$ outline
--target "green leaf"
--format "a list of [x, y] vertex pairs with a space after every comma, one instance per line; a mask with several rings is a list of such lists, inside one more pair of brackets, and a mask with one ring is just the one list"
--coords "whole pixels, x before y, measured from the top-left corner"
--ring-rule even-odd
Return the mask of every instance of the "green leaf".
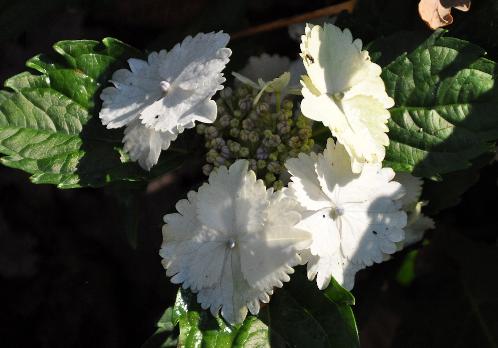
[[307, 279], [303, 268], [299, 268], [293, 276], [290, 283], [286, 283], [283, 289], [277, 289], [269, 304], [262, 306], [259, 317], [248, 316], [242, 325], [230, 326], [221, 317], [215, 318], [207, 311], [202, 310], [196, 302], [195, 295], [186, 290], [179, 290], [173, 312], [172, 320], [175, 325], [179, 323], [180, 331], [178, 343], [180, 347], [268, 347], [270, 343], [272, 347], [286, 346], [295, 347], [319, 347], [350, 348], [359, 347], [359, 341], [357, 327], [351, 307], [354, 302], [354, 297], [333, 279], [330, 286], [323, 292], [318, 289], [315, 283]]
[[403, 260], [396, 276], [396, 279], [398, 283], [404, 286], [408, 286], [412, 284], [415, 277], [415, 264], [416, 260], [419, 250], [412, 250], [404, 256]]
[[179, 324], [180, 329], [180, 333], [178, 341], [178, 347], [201, 347], [212, 348], [237, 347], [241, 348], [258, 347], [269, 347], [268, 331], [268, 327], [256, 317], [249, 315], [241, 325], [231, 326], [219, 317], [215, 318], [207, 311], [202, 310], [196, 301], [195, 295], [186, 290], [180, 289], [174, 306], [172, 320], [175, 325]]
[[173, 308], [169, 306], [165, 311], [159, 320], [156, 324], [157, 329], [153, 335], [140, 347], [143, 348], [168, 348], [177, 346], [177, 339], [174, 332], [175, 326], [172, 320], [173, 316]]
[[[386, 155], [385, 164], [397, 171], [413, 172], [416, 176], [435, 179], [440, 179], [442, 175], [471, 167], [471, 161], [492, 149], [494, 143], [498, 138], [498, 118], [495, 113], [498, 108], [498, 93], [495, 83], [496, 63], [482, 57], [485, 53], [481, 48], [468, 42], [444, 36], [445, 31], [438, 31], [410, 53], [403, 53], [383, 69], [382, 77], [385, 82], [387, 92], [395, 101], [395, 107], [390, 109], [391, 118], [388, 122], [390, 142]], [[374, 51], [383, 47], [395, 46], [396, 38], [392, 38], [391, 46], [385, 38], [382, 44], [372, 46]], [[372, 56], [383, 57], [381, 52]]]
[[[3, 165], [23, 170], [31, 174], [31, 180], [35, 183], [54, 184], [61, 188], [71, 188], [88, 186], [97, 187], [113, 181], [124, 180], [143, 180], [158, 173], [154, 171], [149, 174], [123, 156], [121, 140], [123, 136], [122, 131], [106, 130], [98, 118], [100, 92], [116, 69], [125, 66], [127, 58], [143, 56], [139, 51], [115, 39], [105, 38], [101, 42], [89, 40], [71, 41], [62, 41], [55, 44], [53, 49], [59, 54], [34, 56], [26, 65], [39, 73], [24, 72], [5, 81], [5, 86], [12, 92], [4, 91], [0, 92], [0, 153], [7, 155], [1, 158]], [[178, 153], [169, 151], [162, 157], [158, 166], [164, 170], [170, 170], [178, 165], [181, 159]]]
[[285, 285], [283, 289], [278, 289], [271, 299], [270, 306], [269, 325], [274, 334], [272, 336], [272, 345], [282, 340], [290, 347], [311, 347], [350, 348], [359, 347], [359, 339], [355, 319], [350, 305], [355, 302], [353, 296], [333, 281], [327, 290], [320, 292], [315, 283], [308, 280], [302, 269], [298, 269], [289, 283]]

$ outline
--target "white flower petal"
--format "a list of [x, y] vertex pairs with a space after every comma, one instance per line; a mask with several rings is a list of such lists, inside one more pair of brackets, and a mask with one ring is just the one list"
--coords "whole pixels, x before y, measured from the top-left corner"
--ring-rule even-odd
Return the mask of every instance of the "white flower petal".
[[240, 248], [243, 275], [246, 280], [256, 288], [262, 290], [281, 286], [281, 281], [289, 281], [288, 274], [294, 273], [291, 267], [300, 263], [301, 259], [298, 254], [299, 250], [306, 249], [311, 241], [311, 237], [309, 233], [294, 226], [301, 220], [300, 208], [294, 200], [286, 196], [284, 192], [280, 191], [272, 195], [268, 209], [266, 223], [259, 229], [242, 236], [243, 242]]
[[[260, 56], [256, 56], [250, 57], [245, 67], [238, 73], [232, 71], [232, 75], [239, 81], [256, 89], [261, 89], [269, 83], [267, 87], [270, 91], [277, 90], [284, 96], [290, 93], [295, 93], [300, 87], [300, 77], [306, 73], [301, 58], [291, 62], [289, 58], [277, 55], [269, 55], [264, 53]], [[284, 74], [288, 72], [289, 76]], [[259, 80], [259, 84], [255, 82]]]
[[209, 184], [202, 185], [199, 189], [199, 194], [197, 214], [199, 221], [212, 229], [228, 234], [234, 230], [236, 209], [235, 202], [236, 195], [243, 184], [247, 173], [248, 165], [248, 161], [237, 161], [228, 169], [223, 166], [215, 169], [209, 177]]
[[352, 159], [352, 164], [353, 172], [358, 173], [365, 163], [381, 163], [385, 156], [385, 146], [389, 145], [389, 140], [386, 134], [388, 130], [386, 124], [390, 114], [380, 103], [371, 97], [367, 96], [358, 96], [348, 99], [345, 98], [338, 102], [333, 101], [328, 95], [314, 95], [309, 85], [305, 84], [302, 90], [304, 99], [301, 104], [301, 110], [305, 116], [314, 120], [322, 122], [326, 126], [330, 128], [332, 133], [340, 143], [344, 145], [348, 153]]
[[270, 81], [284, 73], [284, 72], [289, 71], [290, 65], [291, 63], [289, 58], [277, 55], [270, 55], [266, 53], [261, 54], [263, 55], [249, 57], [248, 62], [244, 68], [240, 71], [240, 75], [242, 75], [247, 78], [253, 81], [256, 81], [260, 78], [265, 81]]
[[301, 104], [301, 110], [306, 117], [319, 121], [329, 128], [338, 141], [345, 146], [348, 153], [352, 157], [351, 165], [354, 173], [359, 173], [365, 163], [381, 163], [385, 155], [385, 147], [390, 143], [386, 134], [388, 130], [386, 123], [390, 116], [387, 108], [392, 107], [395, 103], [386, 93], [384, 83], [380, 77], [381, 69], [377, 64], [371, 62], [367, 51], [362, 51], [362, 45], [361, 40], [353, 40], [351, 33], [347, 28], [343, 31], [331, 24], [325, 24], [323, 28], [319, 26], [308, 26], [302, 38], [301, 49], [301, 56], [308, 75], [303, 78], [302, 82], [303, 86], [302, 93], [304, 98]]
[[[384, 83], [380, 77], [381, 67], [371, 61], [367, 51], [362, 51], [362, 44], [360, 39], [353, 40], [351, 32], [347, 29], [342, 30], [333, 24], [325, 23], [323, 27], [317, 25], [313, 26], [308, 25], [302, 38], [301, 49], [301, 56], [308, 74], [316, 88], [323, 94], [345, 93], [354, 88], [362, 90], [358, 94], [374, 96], [380, 96], [379, 101], [388, 103], [384, 106], [390, 108], [392, 101], [385, 92]], [[369, 90], [372, 86], [379, 90]]]
[[316, 192], [318, 183], [323, 196], [327, 197], [326, 207], [302, 204], [308, 211], [303, 220], [296, 226], [312, 233], [313, 240], [310, 249], [311, 256], [307, 274], [311, 278], [317, 277], [317, 283], [320, 288], [327, 286], [332, 275], [339, 283], [347, 287], [352, 286], [355, 272], [376, 262], [383, 262], [386, 253], [391, 254], [396, 251], [396, 244], [404, 238], [403, 228], [406, 224], [406, 214], [400, 210], [401, 205], [400, 200], [404, 193], [401, 184], [391, 181], [395, 173], [389, 168], [381, 168], [380, 164], [366, 164], [358, 175], [352, 172], [350, 160], [343, 146], [330, 139], [323, 154], [305, 157], [308, 161], [306, 169], [300, 168], [296, 170], [298, 160], [288, 161], [292, 167], [292, 185], [289, 185], [289, 191], [295, 197], [307, 197], [308, 185]]
[[[198, 108], [198, 105], [207, 101], [219, 90], [223, 89], [222, 84], [225, 80], [221, 72], [228, 62], [231, 51], [225, 47], [229, 39], [228, 34], [218, 33], [198, 34], [194, 37], [187, 37], [181, 44], [177, 44], [168, 54], [166, 58], [159, 62], [159, 73], [161, 80], [167, 83], [164, 97], [142, 112], [140, 118], [145, 125], [159, 131], [172, 131], [178, 124], [182, 126], [196, 121], [211, 122], [216, 118], [216, 112], [212, 113], [212, 108]], [[210, 113], [206, 114], [198, 112], [204, 109]]]
[[317, 285], [320, 290], [323, 290], [327, 288], [332, 277], [343, 287], [347, 290], [351, 290], [353, 287], [356, 273], [363, 268], [357, 265], [347, 261], [347, 260], [337, 255], [323, 257], [313, 256], [308, 263], [307, 267], [308, 279], [312, 280], [316, 278]]
[[99, 116], [103, 124], [110, 128], [116, 128], [127, 126], [124, 139], [125, 149], [133, 160], [137, 160], [144, 169], [148, 170], [157, 163], [161, 150], [166, 150], [171, 142], [185, 129], [194, 127], [196, 121], [210, 123], [216, 119], [217, 111], [216, 103], [210, 99], [218, 90], [222, 89], [222, 84], [225, 80], [221, 72], [228, 61], [231, 51], [224, 47], [229, 39], [229, 35], [221, 33], [198, 34], [194, 38], [188, 37], [169, 52], [164, 50], [150, 53], [147, 61], [133, 58], [128, 60], [130, 70], [124, 69], [117, 70], [113, 75], [111, 81], [114, 86], [105, 88], [100, 97], [104, 101]]
[[160, 253], [167, 274], [173, 283], [181, 283], [183, 287], [198, 293], [198, 301], [204, 309], [210, 308], [212, 314], [217, 315], [220, 310], [223, 317], [232, 324], [242, 323], [248, 311], [256, 315], [259, 310], [259, 301], [268, 302], [274, 287], [280, 287], [290, 279], [289, 274], [293, 273], [292, 267], [302, 262], [298, 253], [309, 246], [310, 236], [308, 232], [295, 228], [295, 224], [301, 219], [300, 208], [296, 202], [285, 195], [283, 191], [274, 194], [272, 189], [267, 190], [261, 180], [257, 180], [253, 171], [247, 171], [248, 160], [238, 160], [229, 169], [221, 167], [211, 173], [208, 183], [201, 186], [198, 193], [190, 192], [187, 199], [178, 202], [177, 209], [179, 213], [166, 215], [164, 219], [166, 224], [163, 228], [163, 242]]
[[286, 161], [285, 165], [287, 169], [292, 176], [292, 182], [289, 183], [289, 188], [294, 188], [289, 192], [295, 195], [296, 200], [305, 208], [311, 210], [318, 210], [329, 206], [327, 197], [321, 189], [320, 184], [317, 178], [315, 170], [315, 164], [317, 160], [316, 154], [312, 153], [308, 155], [303, 153], [300, 153], [297, 158], [291, 158]]
[[340, 246], [340, 232], [337, 227], [337, 226], [330, 216], [331, 208], [321, 209], [322, 210], [308, 212], [307, 216], [304, 216], [302, 220], [297, 225], [298, 228], [309, 231], [313, 231], [313, 238], [309, 249], [312, 255], [318, 255], [323, 256], [336, 254]]
[[401, 201], [405, 210], [413, 210], [414, 206], [420, 199], [422, 192], [422, 188], [423, 182], [421, 178], [416, 177], [409, 173], [401, 172], [396, 173], [395, 180], [401, 184], [405, 189], [406, 193], [404, 197], [403, 197]]
[[137, 161], [143, 169], [150, 170], [158, 161], [161, 151], [169, 148], [171, 142], [177, 138], [178, 133], [158, 132], [147, 128], [137, 120], [136, 120], [126, 126], [123, 139], [124, 145], [124, 150], [128, 153], [133, 161]]
[[[405, 238], [403, 242], [403, 246], [407, 247], [416, 243], [422, 240], [426, 231], [435, 228], [435, 223], [433, 219], [422, 214], [419, 214], [415, 220], [410, 221], [405, 229]], [[411, 220], [411, 215], [409, 219]]]

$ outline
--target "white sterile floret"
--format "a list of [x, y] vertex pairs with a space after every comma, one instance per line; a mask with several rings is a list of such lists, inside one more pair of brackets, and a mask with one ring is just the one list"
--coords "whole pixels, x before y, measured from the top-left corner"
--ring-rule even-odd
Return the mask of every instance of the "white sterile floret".
[[351, 171], [350, 159], [344, 147], [329, 139], [323, 154], [300, 154], [298, 158], [293, 158], [286, 161], [286, 166], [292, 176], [289, 185], [289, 194], [297, 200], [307, 212], [297, 227], [310, 231], [313, 240], [309, 251], [311, 255], [308, 264], [308, 278], [313, 279], [316, 275], [318, 287], [324, 290], [332, 277], [349, 290], [353, 287], [355, 273], [366, 266], [382, 262], [385, 254], [393, 254], [396, 250], [396, 243], [404, 239], [403, 229], [407, 220], [406, 214], [401, 209], [401, 201], [404, 191], [399, 183], [392, 181], [395, 174], [391, 168], [382, 168], [380, 164], [365, 164], [361, 172], [356, 174]]
[[289, 82], [282, 92], [285, 96], [288, 90], [294, 91], [295, 90], [300, 89], [300, 81], [301, 75], [305, 74], [304, 66], [301, 59], [292, 61], [287, 57], [276, 55], [271, 55], [264, 53], [262, 55], [249, 57], [247, 65], [238, 73], [235, 73], [236, 78], [242, 82], [249, 85], [254, 88], [260, 89], [267, 83], [281, 76], [286, 72], [289, 72]]
[[216, 119], [217, 111], [216, 103], [211, 99], [215, 93], [223, 88], [222, 84], [225, 80], [221, 72], [229, 60], [232, 51], [225, 47], [229, 39], [228, 34], [220, 33], [198, 34], [194, 37], [187, 37], [170, 51], [151, 52], [146, 61], [138, 59], [129, 59], [128, 62], [131, 70], [121, 69], [114, 73], [111, 81], [114, 86], [105, 88], [100, 96], [104, 103], [99, 116], [103, 124], [110, 128], [126, 127], [124, 140], [125, 148], [132, 160], [137, 161], [144, 169], [148, 170], [157, 163], [161, 150], [166, 150], [179, 134], [185, 129], [194, 127], [196, 121], [210, 123]]
[[351, 33], [347, 28], [343, 31], [331, 24], [325, 23], [324, 27], [308, 25], [302, 38], [301, 49], [301, 56], [308, 75], [302, 79], [302, 90], [303, 100], [301, 106], [302, 113], [307, 117], [320, 122], [331, 129], [332, 133], [345, 148], [352, 159], [351, 163], [353, 172], [359, 173], [364, 163], [380, 163], [385, 158], [385, 148], [389, 143], [386, 123], [390, 116], [388, 108], [394, 106], [394, 101], [386, 93], [384, 83], [380, 76], [381, 68], [371, 61], [367, 51], [362, 51], [362, 42], [358, 39], [354, 40]]
[[400, 244], [400, 248], [406, 247], [418, 242], [422, 239], [426, 231], [435, 227], [435, 224], [432, 218], [425, 216], [422, 212], [422, 207], [428, 203], [420, 200], [422, 191], [423, 180], [408, 173], [396, 173], [395, 180], [402, 184], [406, 192], [405, 196], [402, 199], [402, 208], [407, 212], [408, 216], [407, 226], [405, 228], [405, 239]]
[[300, 208], [294, 200], [288, 197], [281, 191], [266, 190], [264, 183], [256, 178], [255, 173], [248, 170], [248, 160], [238, 160], [228, 169], [223, 166], [212, 172], [207, 183], [201, 186], [198, 192], [188, 192], [188, 200], [180, 200], [176, 206], [178, 213], [164, 216], [163, 242], [160, 252], [167, 275], [171, 277], [171, 281], [197, 293], [198, 301], [204, 309], [210, 308], [212, 314], [216, 316], [220, 309], [223, 317], [232, 324], [243, 322], [249, 310], [253, 315], [259, 312], [260, 302], [268, 303], [274, 287], [280, 287], [290, 279], [289, 274], [293, 273], [292, 267], [302, 262], [298, 252], [309, 247], [311, 234], [294, 226], [301, 220]]

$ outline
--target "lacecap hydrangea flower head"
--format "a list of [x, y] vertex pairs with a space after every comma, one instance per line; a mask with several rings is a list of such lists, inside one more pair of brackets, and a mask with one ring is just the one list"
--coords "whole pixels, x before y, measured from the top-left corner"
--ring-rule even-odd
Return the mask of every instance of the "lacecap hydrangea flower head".
[[308, 24], [302, 37], [301, 48], [301, 56], [307, 72], [302, 81], [302, 90], [303, 100], [300, 108], [305, 116], [321, 122], [331, 130], [332, 134], [345, 148], [351, 158], [352, 172], [359, 173], [364, 163], [381, 163], [385, 156], [385, 148], [389, 143], [386, 123], [390, 116], [388, 108], [394, 106], [394, 101], [386, 93], [384, 83], [380, 76], [381, 68], [371, 61], [367, 51], [362, 50], [362, 43], [360, 39], [353, 40], [352, 34], [348, 29], [342, 30], [332, 24], [325, 23], [323, 27]]
[[210, 308], [211, 313], [216, 316], [220, 310], [223, 317], [231, 324], [241, 323], [249, 310], [253, 315], [259, 312], [261, 302], [268, 303], [275, 287], [280, 287], [290, 279], [289, 274], [293, 273], [293, 266], [302, 263], [298, 251], [308, 248], [310, 241], [310, 233], [295, 227], [301, 218], [299, 205], [293, 200], [287, 197], [283, 191], [266, 190], [263, 181], [257, 180], [254, 171], [248, 171], [249, 162], [245, 160], [238, 160], [227, 169], [224, 165], [216, 169], [209, 175], [209, 182], [201, 186], [197, 192], [192, 191], [188, 193], [188, 199], [179, 201], [176, 206], [178, 213], [169, 214], [164, 217], [163, 242], [160, 252], [167, 275], [171, 277], [171, 281], [197, 293], [197, 298], [203, 309]]
[[144, 169], [148, 170], [157, 163], [161, 150], [167, 150], [173, 140], [187, 128], [193, 128], [196, 121], [210, 123], [215, 120], [217, 113], [216, 103], [211, 99], [215, 93], [223, 88], [222, 84], [225, 80], [221, 72], [229, 60], [232, 51], [225, 47], [229, 40], [229, 36], [221, 32], [204, 34], [200, 33], [193, 37], [187, 37], [170, 51], [163, 50], [150, 53], [147, 60], [129, 59], [130, 70], [125, 69], [117, 70], [112, 77], [113, 87], [105, 88], [101, 95], [103, 106], [99, 116], [106, 128], [118, 128], [126, 126], [123, 142], [125, 151], [129, 153], [131, 159], [137, 161]]
[[300, 154], [299, 157], [287, 160], [286, 166], [292, 176], [289, 185], [289, 195], [295, 198], [307, 211], [302, 220], [297, 226], [312, 233], [312, 243], [307, 253], [309, 257], [308, 266], [308, 276], [310, 280], [316, 277], [318, 287], [322, 289], [326, 288], [332, 276], [340, 284], [349, 290], [353, 287], [355, 273], [366, 266], [382, 262], [385, 254], [391, 254], [397, 251], [396, 243], [402, 241], [404, 237], [403, 229], [407, 222], [406, 213], [401, 210], [401, 199], [405, 191], [400, 184], [392, 180], [396, 174], [389, 168], [382, 168], [380, 163], [365, 164], [360, 173], [353, 173], [351, 169], [351, 160], [344, 146], [329, 139], [326, 148], [322, 154]]

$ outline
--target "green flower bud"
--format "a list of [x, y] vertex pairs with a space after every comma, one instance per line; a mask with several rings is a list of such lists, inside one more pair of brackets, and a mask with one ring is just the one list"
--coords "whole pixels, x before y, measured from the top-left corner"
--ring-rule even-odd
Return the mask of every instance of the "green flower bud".
[[268, 112], [270, 108], [268, 103], [264, 102], [260, 102], [256, 107], [256, 112], [261, 115], [262, 114], [264, 114]]
[[273, 160], [275, 161], [270, 162], [267, 167], [268, 171], [274, 173], [274, 174], [278, 174], [281, 172], [282, 168], [280, 164], [277, 160]]
[[222, 156], [218, 156], [216, 159], [214, 164], [217, 166], [226, 165], [226, 158], [225, 158]]
[[242, 129], [244, 130], [241, 130], [239, 134], [239, 139], [240, 137], [241, 141], [246, 142], [248, 141], [250, 132], [246, 130]]
[[241, 111], [248, 111], [252, 106], [252, 98], [248, 97], [245, 98], [240, 100], [239, 101], [238, 105]]
[[200, 123], [196, 125], [196, 132], [201, 135], [203, 135], [205, 133], [206, 127], [205, 125]]
[[302, 142], [298, 136], [294, 136], [289, 139], [288, 144], [291, 148], [295, 149], [296, 148], [300, 148], [302, 146]]
[[205, 164], [202, 168], [202, 173], [203, 171], [204, 175], [209, 176], [212, 170], [213, 170], [213, 166], [210, 164]]
[[244, 119], [242, 122], [242, 128], [248, 130], [252, 130], [254, 127], [254, 122], [250, 119]]
[[260, 117], [260, 115], [254, 111], [251, 111], [248, 116], [248, 118], [254, 121], [257, 121]]
[[241, 147], [239, 151], [239, 156], [242, 158], [246, 158], [249, 156], [249, 152], [250, 153], [248, 148], [246, 147]]
[[240, 130], [237, 128], [231, 128], [229, 132], [230, 136], [235, 137], [233, 138], [237, 138], [239, 136]]
[[269, 186], [273, 183], [276, 179], [275, 175], [272, 173], [268, 172], [265, 176], [264, 180], [266, 185]]
[[283, 118], [284, 119], [288, 119], [292, 117], [293, 115], [292, 110], [283, 110], [282, 109], [281, 114]]
[[301, 152], [308, 153], [311, 151], [311, 147], [309, 145], [306, 144], [302, 145], [302, 146], [300, 150]]
[[217, 111], [218, 115], [227, 115], [227, 109], [224, 102], [221, 102], [217, 107]]
[[284, 153], [287, 149], [285, 145], [283, 144], [279, 144], [277, 147], [277, 151], [280, 153]]
[[213, 149], [210, 149], [206, 155], [206, 161], [209, 163], [215, 163], [216, 159], [219, 155], [217, 151]]
[[288, 99], [284, 99], [282, 103], [282, 108], [285, 110], [290, 110], [292, 113], [293, 108], [293, 104], [292, 100]]
[[275, 152], [271, 153], [268, 157], [269, 159], [273, 161], [277, 161], [278, 159], [278, 152]]
[[299, 138], [303, 140], [307, 140], [312, 134], [312, 130], [309, 128], [303, 128], [298, 131]]
[[286, 122], [279, 122], [277, 125], [277, 130], [278, 134], [283, 135], [289, 133], [291, 128], [290, 127]]
[[281, 190], [284, 186], [283, 182], [280, 180], [278, 180], [273, 183], [273, 187], [275, 191]]
[[258, 160], [257, 163], [257, 168], [259, 169], [263, 169], [265, 168], [267, 164], [265, 160]]
[[298, 156], [300, 152], [300, 149], [293, 149], [289, 151], [289, 158], [299, 157]]
[[259, 140], [259, 136], [257, 132], [255, 131], [251, 131], [249, 135], [249, 142], [253, 143], [253, 144], [258, 142]]
[[243, 97], [247, 96], [249, 93], [249, 91], [246, 86], [242, 86], [238, 88], [237, 88], [236, 92], [237, 96], [242, 98]]
[[231, 119], [230, 115], [226, 114], [219, 118], [219, 125], [224, 128], [229, 126], [230, 124]]
[[219, 137], [218, 138], [212, 139], [211, 142], [210, 147], [212, 148], [219, 149], [225, 146], [225, 142], [223, 138]]
[[215, 126], [210, 126], [206, 128], [206, 130], [205, 135], [207, 139], [213, 139], [217, 137], [218, 135], [218, 131]]
[[273, 135], [271, 130], [267, 129], [266, 128], [263, 132], [263, 134], [265, 138], [269, 138]]
[[229, 140], [227, 144], [227, 145], [229, 149], [233, 154], [237, 154], [240, 150], [241, 147], [239, 143], [235, 142], [236, 141]]
[[239, 127], [240, 121], [237, 119], [234, 119], [230, 120], [230, 126], [231, 128], [235, 128]]
[[301, 129], [302, 128], [308, 127], [309, 124], [307, 118], [306, 119], [303, 115], [299, 115], [296, 121], [296, 124], [297, 128]]

